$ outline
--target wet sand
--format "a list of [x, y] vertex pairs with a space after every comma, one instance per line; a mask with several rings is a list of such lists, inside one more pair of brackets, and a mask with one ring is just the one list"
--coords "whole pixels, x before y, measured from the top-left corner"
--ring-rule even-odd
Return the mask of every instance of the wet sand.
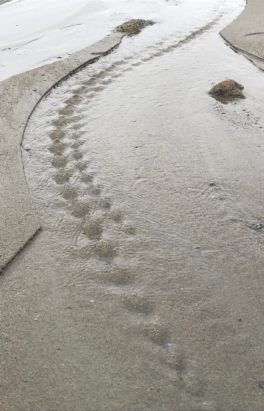
[[221, 34], [226, 41], [229, 42], [232, 47], [242, 53], [259, 68], [263, 70], [264, 66], [263, 60], [264, 58], [264, 48], [263, 44], [264, 28], [263, 17], [264, 11], [263, 0], [249, 0], [246, 5], [245, 9], [238, 18], [224, 29]]
[[[169, 38], [149, 48], [144, 46], [144, 34], [136, 39], [127, 39], [117, 51], [76, 75], [58, 88], [39, 105], [29, 122], [23, 142], [23, 160], [29, 188], [43, 228], [41, 235], [19, 256], [0, 278], [2, 351], [0, 397], [3, 411], [24, 410], [90, 410], [260, 411], [264, 407], [263, 342], [263, 140], [263, 91], [258, 87], [263, 75], [254, 66], [224, 45], [217, 33], [240, 11], [240, 2], [230, 10], [227, 1], [208, 21], [178, 39]], [[245, 86], [246, 100], [226, 107], [215, 101], [206, 93], [214, 83], [230, 76]]]
[[21, 156], [21, 144], [30, 115], [40, 100], [63, 79], [108, 53], [119, 44], [122, 39], [123, 35], [119, 33], [112, 33], [111, 35], [67, 59], [19, 75], [0, 83], [0, 105], [1, 109], [0, 152], [4, 159], [0, 164], [0, 174], [5, 177], [0, 180], [0, 190], [1, 194], [0, 203], [1, 212], [0, 217], [0, 271], [2, 271], [33, 237], [40, 228], [40, 223], [33, 206], [25, 178]]

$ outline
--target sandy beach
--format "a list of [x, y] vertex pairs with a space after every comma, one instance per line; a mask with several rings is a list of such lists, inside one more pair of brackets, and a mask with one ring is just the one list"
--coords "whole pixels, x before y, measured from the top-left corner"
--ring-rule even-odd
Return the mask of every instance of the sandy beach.
[[[263, 91], [260, 85], [263, 80], [261, 34], [263, 27], [264, 6], [257, 0], [242, 1], [189, 0], [167, 3], [158, 19], [158, 5], [148, 10], [145, 1], [141, 17], [154, 20], [154, 24], [132, 38], [111, 30], [124, 16], [108, 19], [103, 40], [67, 55], [64, 40], [57, 43], [66, 53], [59, 61], [49, 54], [50, 64], [39, 67], [46, 52], [27, 62], [33, 70], [8, 77], [8, 64], [16, 57], [12, 51], [2, 72], [5, 79], [0, 84], [0, 110], [2, 125], [0, 132], [1, 176], [0, 262], [2, 271], [0, 278], [0, 335], [1, 339], [0, 382], [0, 409], [4, 411], [147, 411], [262, 411], [264, 407], [263, 339], [263, 265], [264, 261], [263, 174]], [[230, 78], [243, 85], [245, 99], [222, 105], [207, 93], [214, 84]], [[46, 41], [51, 34], [45, 24], [42, 29]], [[23, 59], [19, 57], [17, 69], [23, 71]], [[36, 32], [29, 27], [28, 38]]]

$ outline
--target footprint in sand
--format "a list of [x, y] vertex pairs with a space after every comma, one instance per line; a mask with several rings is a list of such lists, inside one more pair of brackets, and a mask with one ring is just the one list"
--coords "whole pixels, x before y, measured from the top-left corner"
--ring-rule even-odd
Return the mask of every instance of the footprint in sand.
[[111, 203], [109, 199], [105, 198], [101, 198], [96, 201], [96, 208], [99, 208], [105, 210], [110, 210], [111, 206]]
[[154, 306], [153, 301], [144, 296], [134, 293], [134, 294], [123, 296], [122, 300], [126, 308], [130, 311], [137, 314], [141, 314], [147, 316], [152, 315], [154, 311]]
[[129, 269], [122, 267], [117, 266], [113, 266], [105, 272], [103, 276], [103, 280], [105, 283], [119, 287], [130, 285], [135, 282], [135, 277]]
[[65, 127], [68, 123], [67, 119], [63, 116], [59, 116], [59, 118], [57, 118], [57, 119], [53, 121], [53, 124], [56, 129], [61, 129]]
[[63, 168], [64, 169], [59, 169], [53, 176], [54, 181], [59, 185], [61, 185], [67, 183], [72, 175], [73, 175], [73, 171], [71, 170], [66, 170]]
[[59, 155], [63, 153], [67, 147], [67, 144], [66, 144], [62, 142], [58, 139], [55, 139], [52, 144], [48, 148], [51, 153], [57, 154]]
[[71, 214], [77, 218], [81, 218], [85, 217], [90, 214], [92, 210], [92, 206], [90, 202], [88, 201], [75, 200], [72, 206], [71, 212], [73, 213]]
[[91, 217], [88, 217], [85, 221], [83, 225], [82, 231], [88, 238], [92, 240], [95, 239], [100, 239], [102, 235], [103, 231], [103, 230], [100, 219], [95, 219]]
[[115, 222], [117, 223], [121, 223], [122, 221], [123, 215], [122, 217], [122, 212], [118, 209], [111, 209], [111, 212], [109, 214], [109, 218]]
[[61, 116], [72, 116], [70, 115], [74, 114], [74, 107], [70, 106], [71, 105], [66, 105], [65, 107], [59, 110], [58, 109], [58, 114]]
[[67, 162], [67, 158], [61, 155], [55, 155], [53, 158], [51, 164], [52, 162], [53, 167], [58, 168], [64, 168], [66, 166]]
[[75, 165], [76, 169], [80, 171], [82, 171], [86, 170], [87, 166], [88, 168], [89, 163], [86, 161], [78, 161]]
[[72, 154], [73, 158], [76, 160], [80, 160], [83, 156], [83, 154], [77, 149], [75, 149]]
[[143, 325], [143, 332], [146, 337], [154, 344], [159, 346], [164, 347], [168, 344], [170, 340], [170, 336], [169, 331], [166, 327], [158, 322], [148, 322]]
[[78, 193], [76, 189], [71, 185], [70, 184], [66, 184], [63, 189], [62, 196], [64, 199], [69, 200], [73, 200], [78, 197]]
[[117, 254], [117, 251], [114, 245], [111, 241], [107, 240], [102, 240], [98, 241], [95, 247], [95, 254], [97, 257], [106, 261], [110, 261], [114, 259], [114, 258]]
[[91, 183], [93, 180], [93, 175], [86, 173], [81, 173], [80, 178], [82, 182], [87, 183]]
[[83, 141], [78, 140], [78, 137], [74, 136], [73, 139], [75, 140], [74, 143], [72, 143], [70, 147], [72, 147], [70, 148], [74, 150], [78, 149], [84, 144]]
[[88, 188], [89, 195], [90, 194], [96, 196], [100, 195], [101, 191], [101, 188], [99, 186], [91, 184]]
[[176, 346], [175, 344], [170, 344], [166, 347], [165, 356], [165, 363], [169, 368], [172, 372], [171, 380], [173, 384], [179, 387], [187, 393], [195, 397], [200, 397], [204, 395], [205, 391], [205, 386], [203, 383], [201, 378], [197, 376], [197, 364], [186, 357], [181, 348]]
[[81, 96], [75, 93], [75, 94], [65, 101], [66, 104], [72, 106], [79, 104], [81, 102], [82, 98]]
[[49, 135], [50, 139], [53, 140], [62, 140], [64, 139], [66, 135], [64, 131], [62, 130], [60, 130], [56, 129], [52, 131]]

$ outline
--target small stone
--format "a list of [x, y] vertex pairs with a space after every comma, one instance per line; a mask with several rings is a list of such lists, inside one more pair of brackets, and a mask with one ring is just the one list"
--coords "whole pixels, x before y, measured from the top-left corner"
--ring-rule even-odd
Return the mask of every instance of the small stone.
[[136, 19], [132, 19], [128, 21], [118, 26], [117, 25], [116, 31], [126, 34], [130, 36], [138, 34], [146, 27], [154, 24], [154, 22], [150, 20]]
[[209, 94], [217, 100], [225, 104], [226, 104], [233, 101], [237, 99], [244, 99], [245, 97], [242, 91], [244, 88], [242, 85], [233, 80], [225, 80], [215, 85], [209, 92]]
[[260, 231], [264, 229], [264, 224], [262, 223], [252, 223], [254, 224], [250, 224], [249, 227], [255, 231]]

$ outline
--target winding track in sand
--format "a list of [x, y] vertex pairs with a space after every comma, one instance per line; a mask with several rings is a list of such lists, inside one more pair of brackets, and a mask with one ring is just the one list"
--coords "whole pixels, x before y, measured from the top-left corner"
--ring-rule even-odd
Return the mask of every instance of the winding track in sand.
[[[10, 78], [0, 83], [0, 117], [1, 121], [0, 140], [0, 156], [5, 160], [0, 163], [0, 190], [1, 194], [0, 205], [1, 212], [0, 217], [0, 272], [32, 238], [40, 228], [39, 220], [36, 216], [28, 190], [24, 175], [20, 146], [28, 120], [35, 107], [50, 90], [63, 80], [83, 67], [96, 61], [101, 57], [112, 51], [121, 42], [123, 35], [119, 33], [113, 33], [101, 41], [75, 54], [64, 60], [53, 63]], [[197, 31], [175, 45], [182, 45], [203, 32], [203, 27]]]
[[[168, 338], [169, 334], [167, 331], [167, 329], [162, 326], [157, 328], [153, 327], [146, 327], [145, 332], [146, 336], [155, 347], [155, 354], [160, 352], [158, 347], [165, 347], [165, 351], [164, 349], [161, 353], [169, 356], [165, 359], [169, 369], [172, 369], [175, 375], [175, 384], [179, 380], [184, 389], [192, 395], [200, 397], [203, 397], [203, 386], [198, 379], [198, 385], [197, 382], [196, 377], [193, 373], [193, 369], [195, 369], [195, 365], [191, 361], [189, 365], [188, 359], [181, 355], [177, 355], [177, 347], [172, 347], [176, 349], [176, 356], [174, 356], [174, 352], [171, 353], [173, 354], [170, 358], [170, 353], [168, 349], [168, 340], [170, 344], [170, 340]], [[59, 298], [57, 301], [55, 297], [51, 302], [56, 305], [48, 311], [42, 310], [42, 314], [40, 306], [40, 315], [43, 315], [44, 311], [46, 319], [50, 317], [50, 329], [43, 327], [42, 329], [43, 335], [40, 337], [47, 338], [47, 334], [50, 342], [52, 342], [55, 336], [57, 331], [57, 327], [61, 328], [58, 333], [58, 334], [63, 336], [64, 331], [65, 341], [68, 341], [69, 334], [72, 329], [68, 324], [69, 318], [70, 316], [64, 314], [64, 312], [61, 317], [62, 308], [60, 306], [62, 298], [63, 299], [62, 295], [58, 294]], [[89, 293], [83, 294], [83, 300], [81, 299], [82, 289], [84, 289], [88, 282], [87, 277], [84, 282], [80, 274], [80, 278], [72, 278], [72, 284], [67, 284], [67, 289], [65, 284], [66, 278], [62, 275], [61, 282], [61, 287], [65, 290], [76, 287], [76, 283], [80, 288], [75, 296], [76, 299], [79, 298], [79, 300], [69, 300], [77, 303], [72, 315], [73, 319], [75, 320], [74, 314], [76, 317], [76, 322], [80, 328], [82, 324], [83, 315], [88, 315], [88, 311], [87, 307], [93, 305], [94, 301], [88, 298]], [[141, 299], [136, 296], [132, 296], [132, 298], [125, 299], [124, 303], [128, 310], [134, 314], [132, 315], [144, 316], [146, 317], [153, 316], [153, 305], [151, 300], [149, 304], [148, 299]], [[201, 198], [217, 198], [220, 191], [220, 195], [227, 195], [222, 189], [215, 184], [213, 184], [208, 187], [201, 194]], [[111, 278], [118, 283], [121, 283], [122, 286], [133, 283], [133, 279], [130, 275], [123, 271], [109, 273], [116, 276]], [[89, 225], [84, 228], [87, 237], [92, 239], [96, 239], [101, 237], [101, 225]], [[84, 175], [89, 179], [86, 182], [89, 187], [93, 189], [92, 195], [96, 195], [99, 197], [100, 207], [109, 206], [107, 202], [101, 202], [100, 193], [101, 192], [93, 191], [97, 189], [91, 182], [92, 176], [88, 175]], [[71, 342], [73, 344], [78, 344], [76, 349], [78, 356], [79, 361], [87, 348], [87, 342], [86, 347], [82, 345], [82, 340], [75, 342], [73, 334]], [[70, 189], [72, 187], [66, 187], [62, 194], [63, 199], [70, 203], [70, 199], [75, 198], [75, 191]], [[99, 257], [108, 258], [112, 256], [112, 249], [102, 247], [96, 250]], [[83, 153], [78, 149], [78, 141], [71, 142], [74, 146], [72, 155], [76, 163], [81, 160], [79, 156]], [[29, 361], [33, 361], [32, 374], [34, 367], [34, 361], [39, 357], [34, 350], [34, 349], [39, 350], [41, 349], [41, 338], [37, 348], [32, 345], [33, 348], [33, 354], [29, 353], [27, 358]], [[38, 338], [34, 333], [34, 329], [38, 329], [37, 325], [38, 319], [39, 314], [36, 314], [34, 319], [36, 325], [33, 324], [32, 328], [30, 329], [29, 334], [33, 333], [32, 334], [32, 339], [36, 341]], [[52, 153], [58, 150], [60, 151], [64, 149], [64, 142], [60, 144], [56, 141], [55, 144], [51, 144]], [[75, 357], [73, 356], [67, 358], [66, 362], [66, 366], [69, 366], [69, 360], [73, 371], [77, 363], [74, 362]], [[47, 355], [48, 350], [52, 347], [45, 347], [45, 344], [43, 344], [43, 350], [42, 354], [44, 358], [47, 358], [47, 361], [50, 361], [50, 355]], [[134, 236], [133, 230], [133, 226], [124, 226], [125, 231], [126, 229], [129, 238]], [[36, 285], [36, 300], [39, 300], [36, 305], [38, 306], [40, 301], [43, 305], [43, 301], [38, 294], [40, 291]], [[113, 335], [110, 335], [109, 341], [103, 341], [103, 345], [108, 345], [110, 340], [110, 346], [112, 347], [116, 346], [112, 342]], [[61, 114], [67, 117], [71, 113], [67, 112], [73, 107], [69, 106], [64, 109]], [[78, 208], [73, 210], [74, 213], [77, 214], [85, 212], [84, 208]], [[214, 407], [207, 404], [203, 404], [200, 409], [215, 409]], [[113, 310], [113, 301], [109, 298], [106, 304], [109, 304], [109, 310]], [[47, 373], [47, 369], [43, 366], [43, 362], [41, 365], [43, 378], [45, 378], [45, 374]], [[15, 303], [18, 306], [12, 307], [12, 310], [15, 310], [25, 306], [23, 304]], [[60, 169], [60, 164], [56, 160], [56, 155], [54, 155], [54, 165]], [[60, 123], [60, 119], [58, 119], [58, 123], [55, 119], [54, 125], [60, 126], [64, 121], [62, 117], [62, 123]], [[82, 336], [85, 334], [86, 330], [81, 328], [79, 331]], [[85, 322], [89, 332], [90, 321]], [[64, 321], [63, 326], [60, 325], [60, 321], [64, 316]], [[54, 373], [62, 372], [57, 368], [56, 370], [54, 366]], [[22, 310], [20, 313], [21, 319], [25, 316]], [[92, 375], [93, 374], [91, 370], [87, 370], [89, 371], [89, 379]], [[243, 341], [240, 341], [240, 346], [244, 349]], [[153, 368], [151, 374], [157, 374], [155, 369]], [[100, 338], [96, 342], [98, 347], [100, 345]], [[50, 282], [52, 276], [47, 275], [47, 280], [48, 278]], [[64, 360], [62, 356], [62, 362], [61, 366], [64, 367]], [[46, 271], [44, 269], [42, 278], [45, 280], [44, 276]], [[23, 272], [20, 279], [23, 284]], [[17, 284], [14, 282], [12, 287], [16, 288]], [[77, 376], [74, 377], [78, 379], [79, 370], [77, 370]], [[68, 309], [70, 313], [72, 309], [70, 305]], [[126, 358], [122, 357], [122, 361], [126, 362]], [[225, 329], [223, 330], [228, 334], [229, 330]], [[101, 325], [102, 318], [98, 317]], [[133, 344], [134, 335], [132, 336], [131, 340]], [[79, 316], [75, 314], [79, 309]], [[120, 361], [119, 353], [117, 353], [117, 357]], [[23, 384], [27, 384], [27, 381], [23, 380]], [[34, 378], [33, 374], [28, 377], [30, 378]], [[45, 393], [42, 399], [44, 404]], [[150, 367], [151, 362], [148, 362], [148, 367]], [[52, 370], [53, 364], [49, 363]], [[107, 363], [108, 359], [106, 357], [105, 362]], [[161, 306], [157, 308], [161, 311]], [[120, 345], [120, 340], [116, 340]], [[56, 353], [56, 357], [61, 354]], [[39, 269], [36, 265], [35, 270]], [[223, 201], [229, 201], [228, 197], [227, 199]], [[69, 296], [68, 295], [66, 290], [65, 295]], [[97, 308], [97, 311], [100, 311], [100, 308]], [[22, 337], [26, 340], [24, 334]], [[102, 350], [103, 353], [108, 352], [106, 351]], [[95, 382], [91, 381], [89, 382], [92, 384]], [[76, 405], [73, 401], [73, 407]], [[56, 327], [53, 326], [55, 321]], [[163, 371], [166, 372], [165, 366]], [[98, 372], [98, 370], [96, 369], [93, 371]], [[105, 321], [105, 325], [109, 326]], [[85, 361], [85, 357], [84, 355], [83, 361]], [[105, 370], [109, 372], [109, 368]], [[259, 382], [260, 386], [263, 382]], [[14, 345], [17, 342], [13, 341]], [[67, 382], [64, 386], [67, 387]], [[201, 28], [201, 34], [203, 31]], [[121, 317], [123, 314], [121, 311]], [[116, 332], [113, 330], [113, 334]], [[60, 344], [63, 344], [62, 340]], [[111, 366], [111, 363], [107, 365]], [[51, 371], [52, 376], [54, 374]], [[9, 336], [6, 337], [8, 340]], [[68, 405], [71, 406], [70, 402]], [[32, 299], [33, 292], [31, 296]], [[217, 312], [218, 316], [220, 314]], [[116, 328], [118, 326], [115, 324]], [[163, 363], [165, 361], [162, 359]], [[26, 397], [26, 402], [28, 399]], [[65, 304], [65, 301], [62, 302]], [[58, 315], [58, 318], [55, 316]], [[104, 333], [101, 334], [104, 336]], [[56, 177], [60, 177], [60, 175]], [[122, 347], [122, 343], [120, 346]], [[120, 351], [122, 352], [122, 348]], [[165, 377], [163, 380], [165, 381]], [[69, 102], [72, 103], [73, 101]], [[96, 387], [96, 380], [95, 385]], [[109, 282], [109, 276], [108, 279]]]
[[110, 36], [62, 61], [53, 63], [13, 77], [0, 84], [0, 117], [1, 121], [0, 140], [0, 156], [2, 160], [0, 164], [0, 191], [1, 195], [0, 204], [0, 270], [2, 270], [36, 233], [41, 228], [32, 204], [24, 174], [21, 156], [21, 144], [24, 131], [31, 113], [43, 97], [54, 87], [58, 85], [61, 81], [87, 65], [92, 63], [113, 50], [122, 40], [123, 34], [113, 32]]

